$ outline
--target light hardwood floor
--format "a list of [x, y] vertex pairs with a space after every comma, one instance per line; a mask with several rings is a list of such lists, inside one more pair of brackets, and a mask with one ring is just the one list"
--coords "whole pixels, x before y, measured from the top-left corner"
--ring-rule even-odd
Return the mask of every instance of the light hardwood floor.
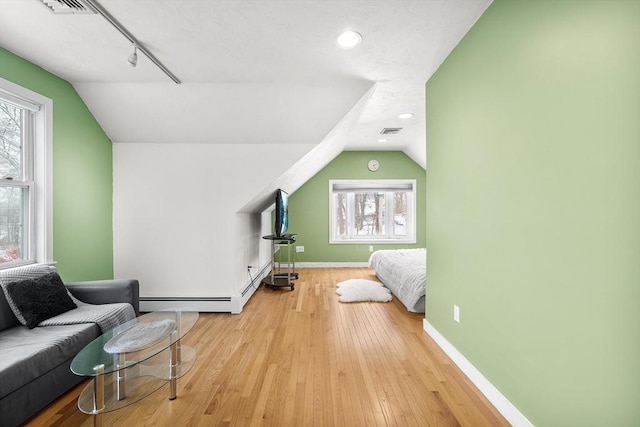
[[[294, 291], [259, 288], [240, 315], [202, 313], [196, 325], [182, 342], [196, 349], [198, 359], [192, 370], [178, 381], [178, 399], [168, 401], [168, 386], [129, 407], [103, 416], [105, 426], [432, 426], [505, 426], [509, 425], [422, 329], [423, 315], [409, 313], [398, 300], [388, 303], [338, 303], [334, 284], [350, 278], [376, 279], [371, 270], [365, 268], [301, 269]], [[83, 382], [29, 421], [28, 426], [92, 426], [92, 417], [78, 412], [76, 404]]]

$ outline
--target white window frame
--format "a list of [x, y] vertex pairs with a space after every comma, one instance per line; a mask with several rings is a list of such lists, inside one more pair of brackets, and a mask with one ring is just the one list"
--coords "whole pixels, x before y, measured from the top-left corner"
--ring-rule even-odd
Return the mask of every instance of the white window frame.
[[53, 152], [53, 101], [49, 98], [0, 77], [0, 97], [5, 101], [35, 112], [33, 124], [30, 128], [33, 133], [32, 146], [25, 147], [25, 168], [32, 168], [29, 179], [25, 182], [13, 182], [3, 179], [3, 185], [29, 186], [29, 228], [28, 232], [29, 245], [28, 252], [22, 261], [0, 264], [0, 270], [26, 264], [37, 263], [53, 263]]
[[[329, 180], [329, 244], [335, 244], [416, 244], [416, 203], [417, 181], [413, 179], [386, 179], [382, 180]], [[348, 236], [344, 238], [339, 238], [334, 231], [337, 224], [335, 200], [334, 193], [339, 192], [355, 193], [363, 191], [372, 192], [387, 192], [385, 203], [386, 214], [385, 218], [387, 222], [385, 229], [389, 231], [393, 230], [393, 202], [391, 193], [400, 190], [408, 191], [407, 204], [407, 213], [406, 236], [390, 236], [386, 237], [376, 236]], [[347, 221], [353, 221], [348, 212]]]

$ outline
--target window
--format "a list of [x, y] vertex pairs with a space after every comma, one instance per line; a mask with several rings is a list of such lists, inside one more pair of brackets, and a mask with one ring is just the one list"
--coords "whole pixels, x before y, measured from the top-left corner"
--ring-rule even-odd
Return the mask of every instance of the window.
[[49, 99], [0, 78], [0, 269], [36, 262], [50, 262], [51, 250], [50, 234], [51, 226], [51, 149], [51, 117], [52, 103]]
[[415, 243], [415, 194], [416, 180], [330, 180], [330, 243]]

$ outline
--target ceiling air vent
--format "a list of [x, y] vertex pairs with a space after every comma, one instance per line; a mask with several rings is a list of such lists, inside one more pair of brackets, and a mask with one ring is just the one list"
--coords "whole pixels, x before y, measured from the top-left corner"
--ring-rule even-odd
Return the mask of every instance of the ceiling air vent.
[[45, 6], [52, 12], [55, 14], [93, 14], [98, 13], [89, 2], [81, 0], [37, 0]]
[[383, 128], [381, 132], [382, 135], [394, 135], [400, 133], [400, 131], [404, 128]]

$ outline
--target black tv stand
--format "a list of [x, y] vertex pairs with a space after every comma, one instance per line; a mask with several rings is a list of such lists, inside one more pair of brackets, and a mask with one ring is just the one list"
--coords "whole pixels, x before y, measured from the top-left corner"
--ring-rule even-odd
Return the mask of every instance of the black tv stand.
[[[289, 287], [292, 292], [295, 288], [291, 280], [298, 279], [298, 274], [295, 270], [295, 254], [292, 259], [291, 250], [294, 245], [296, 237], [296, 234], [285, 234], [281, 236], [273, 235], [263, 236], [263, 239], [270, 240], [272, 244], [272, 249], [271, 260], [272, 266], [270, 275], [264, 278], [262, 282], [266, 287], [278, 288], [283, 287]], [[276, 269], [275, 254], [277, 249], [286, 248], [287, 252], [287, 267], [284, 272], [279, 261]]]

